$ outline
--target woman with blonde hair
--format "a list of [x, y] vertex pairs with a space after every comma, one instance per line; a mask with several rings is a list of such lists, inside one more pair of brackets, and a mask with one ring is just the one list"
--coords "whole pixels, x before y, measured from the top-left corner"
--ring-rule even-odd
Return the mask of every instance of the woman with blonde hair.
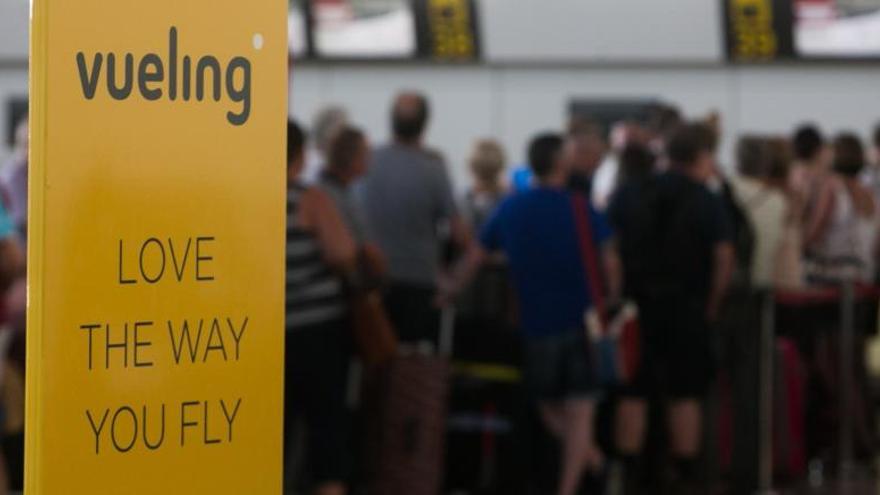
[[472, 187], [465, 196], [464, 213], [472, 228], [478, 233], [482, 226], [506, 194], [506, 187], [502, 180], [502, 174], [506, 165], [506, 156], [502, 147], [497, 141], [490, 139], [483, 139], [476, 142], [469, 159], [468, 164], [474, 180]]
[[[473, 184], [464, 197], [462, 208], [464, 218], [477, 237], [484, 225], [492, 216], [498, 206], [508, 193], [507, 187], [502, 178], [506, 163], [506, 158], [503, 148], [497, 141], [490, 139], [481, 139], [476, 142], [468, 161], [468, 166], [473, 178]], [[482, 267], [466, 291], [458, 297], [457, 308], [463, 320], [477, 321], [483, 326], [503, 326], [509, 323], [513, 317], [510, 297], [511, 289], [508, 282], [507, 266], [502, 256], [490, 257]]]

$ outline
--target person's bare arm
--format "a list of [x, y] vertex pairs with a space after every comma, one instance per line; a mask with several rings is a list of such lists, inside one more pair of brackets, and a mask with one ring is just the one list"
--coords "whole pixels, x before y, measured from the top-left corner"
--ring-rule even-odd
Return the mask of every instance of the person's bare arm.
[[711, 322], [716, 319], [720, 310], [722, 303], [730, 282], [734, 266], [734, 248], [731, 242], [721, 242], [715, 246], [712, 278], [707, 308], [707, 316]]
[[383, 279], [387, 273], [387, 262], [384, 255], [378, 245], [368, 242], [361, 246], [361, 252], [363, 268], [366, 272], [367, 277], [378, 280]]
[[24, 248], [16, 237], [11, 236], [0, 240], [0, 290], [4, 289], [20, 277], [23, 277], [26, 273], [26, 262]]
[[302, 220], [306, 226], [314, 230], [324, 258], [329, 265], [341, 271], [353, 270], [356, 264], [357, 249], [356, 244], [333, 201], [323, 191], [313, 188], [302, 195]]
[[805, 234], [804, 242], [806, 247], [810, 247], [821, 239], [824, 235], [830, 222], [835, 202], [834, 195], [834, 191], [837, 186], [836, 182], [829, 182], [822, 186], [820, 192], [815, 208], [807, 221], [807, 228]]
[[437, 299], [446, 302], [465, 288], [472, 280], [479, 269], [488, 257], [475, 240], [471, 230], [461, 216], [456, 215], [449, 219], [449, 234], [452, 242], [461, 254], [452, 264], [445, 273], [442, 273], [438, 284], [441, 293]]
[[467, 253], [475, 247], [474, 237], [472, 231], [464, 220], [460, 215], [454, 215], [449, 221], [450, 234], [453, 242], [458, 249], [463, 253]]
[[472, 242], [463, 256], [458, 260], [449, 274], [440, 280], [439, 287], [439, 292], [436, 299], [437, 306], [445, 306], [451, 303], [454, 298], [472, 282], [477, 273], [485, 262], [489, 257], [489, 253], [476, 243]]

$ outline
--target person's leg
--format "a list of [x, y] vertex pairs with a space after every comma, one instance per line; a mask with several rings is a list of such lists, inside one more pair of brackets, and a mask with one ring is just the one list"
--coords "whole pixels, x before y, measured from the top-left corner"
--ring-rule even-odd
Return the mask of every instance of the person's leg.
[[558, 494], [563, 495], [573, 495], [579, 492], [585, 477], [588, 473], [595, 474], [602, 470], [604, 463], [604, 457], [594, 435], [595, 413], [595, 398], [599, 392], [595, 371], [584, 332], [576, 331], [562, 336], [556, 340], [562, 373], [559, 384], [564, 400], [564, 428], [562, 438], [562, 462]]
[[616, 451], [616, 455], [623, 470], [623, 495], [629, 495], [641, 494], [644, 474], [642, 466], [642, 459], [647, 428], [648, 401], [642, 398], [623, 397], [617, 405], [614, 435], [614, 444]]
[[300, 361], [297, 353], [301, 348], [298, 342], [300, 334], [296, 332], [285, 332], [285, 366], [284, 389], [283, 438], [283, 470], [284, 486], [286, 490], [293, 487], [293, 464], [292, 460], [295, 456], [294, 441], [296, 434], [294, 427], [297, 415], [301, 410], [302, 399], [296, 395], [302, 388], [300, 379], [301, 371], [296, 368]]
[[622, 388], [615, 413], [614, 442], [615, 453], [623, 471], [623, 494], [629, 495], [643, 494], [646, 480], [646, 475], [644, 458], [645, 444], [647, 439], [649, 404], [648, 397], [658, 388], [656, 377], [651, 376], [655, 369], [652, 359], [648, 359], [647, 346], [643, 346], [643, 353], [641, 367], [633, 382]]
[[663, 362], [665, 338], [655, 338], [658, 334], [663, 336], [664, 320], [667, 310], [666, 305], [643, 299], [638, 303], [640, 324], [639, 347], [639, 360], [636, 375], [620, 389], [620, 397], [615, 413], [614, 445], [617, 458], [623, 470], [623, 494], [628, 495], [643, 494], [649, 480], [645, 450], [648, 436], [651, 402], [648, 398], [657, 396], [661, 389], [661, 376], [665, 376]]
[[559, 389], [561, 380], [560, 372], [561, 366], [561, 357], [558, 351], [559, 346], [551, 339], [530, 339], [525, 342], [526, 376], [530, 394], [536, 401], [542, 424], [548, 432], [557, 439], [561, 439], [565, 426], [565, 412]]
[[694, 490], [700, 482], [699, 456], [701, 452], [702, 438], [702, 406], [699, 400], [687, 399], [689, 400], [675, 400], [668, 406], [668, 420], [670, 436], [670, 448], [674, 463], [675, 481], [678, 485], [678, 490]]
[[704, 316], [704, 304], [692, 301], [677, 308], [676, 318], [670, 330], [670, 344], [666, 352], [669, 383], [668, 388], [667, 424], [670, 438], [670, 450], [674, 460], [676, 473], [679, 482], [692, 486], [700, 482], [701, 471], [698, 465], [702, 451], [703, 437], [703, 401], [707, 396], [714, 379], [717, 366], [713, 334]]
[[589, 399], [575, 399], [565, 402], [565, 424], [562, 438], [563, 456], [558, 495], [577, 495], [581, 482], [586, 472], [600, 469], [604, 461], [602, 453], [594, 441], [593, 426], [595, 406], [593, 401]]
[[641, 353], [639, 366], [636, 376], [620, 390], [621, 396], [616, 407], [615, 416], [614, 445], [619, 455], [624, 459], [629, 459], [640, 456], [644, 446], [647, 424], [648, 402], [646, 398], [651, 391], [657, 388], [657, 377], [653, 376], [656, 372], [652, 356], [655, 352], [650, 346], [650, 340], [643, 334], [641, 338]]
[[615, 436], [615, 446], [620, 455], [624, 457], [638, 456], [642, 452], [647, 422], [647, 402], [640, 398], [622, 398], [618, 405], [616, 413]]
[[565, 433], [566, 422], [565, 413], [566, 413], [564, 405], [559, 402], [544, 402], [539, 405], [539, 410], [544, 427], [558, 440], [562, 440]]
[[668, 410], [671, 450], [672, 454], [679, 459], [696, 459], [700, 452], [702, 433], [702, 410], [700, 402], [695, 399], [674, 400], [669, 406]]
[[310, 356], [301, 356], [309, 381], [302, 384], [304, 396], [304, 412], [306, 421], [308, 454], [314, 485], [314, 493], [318, 495], [341, 495], [346, 493], [346, 481], [348, 477], [348, 462], [346, 456], [349, 448], [348, 437], [349, 426], [345, 398], [348, 359], [344, 337], [345, 327], [343, 322], [333, 322], [309, 331], [312, 341]]

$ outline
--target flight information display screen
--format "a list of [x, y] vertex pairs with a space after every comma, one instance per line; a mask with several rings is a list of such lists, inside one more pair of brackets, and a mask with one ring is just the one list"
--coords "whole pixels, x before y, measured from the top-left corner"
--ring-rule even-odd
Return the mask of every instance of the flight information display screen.
[[312, 4], [313, 32], [316, 56], [324, 58], [410, 58], [415, 56], [417, 52], [416, 23], [413, 9], [407, 0], [314, 0]]
[[824, 60], [875, 59], [880, 58], [880, 0], [726, 0], [728, 56], [733, 61], [757, 62], [781, 59], [800, 60]]
[[794, 0], [795, 31], [794, 36], [796, 54], [802, 57], [839, 58], [871, 58], [880, 57], [880, 0]]
[[476, 18], [477, 14], [475, 0], [290, 0], [290, 49], [293, 57], [334, 60], [403, 60], [422, 59], [444, 61], [470, 61], [478, 59], [480, 54]]

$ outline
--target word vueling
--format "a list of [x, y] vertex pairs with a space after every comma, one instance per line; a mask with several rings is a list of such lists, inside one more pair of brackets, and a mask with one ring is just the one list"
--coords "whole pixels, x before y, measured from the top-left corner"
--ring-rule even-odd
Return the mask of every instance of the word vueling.
[[[251, 108], [252, 65], [249, 59], [239, 55], [231, 58], [224, 71], [218, 58], [212, 55], [205, 55], [196, 60], [191, 55], [185, 55], [179, 60], [178, 28], [173, 27], [169, 29], [167, 59], [163, 60], [159, 54], [146, 52], [135, 65], [135, 56], [130, 52], [120, 55], [109, 51], [105, 54], [97, 51], [92, 57], [90, 68], [86, 54], [80, 50], [75, 56], [84, 97], [90, 101], [96, 97], [105, 59], [106, 65], [105, 77], [107, 93], [113, 100], [125, 100], [131, 97], [136, 83], [139, 94], [146, 101], [156, 101], [164, 97], [171, 101], [189, 101], [193, 98], [200, 102], [206, 99], [209, 90], [212, 101], [221, 102], [224, 87], [226, 96], [231, 102], [241, 104], [240, 111], [227, 111], [227, 121], [233, 125], [242, 126], [249, 119]], [[117, 65], [121, 58], [123, 67], [120, 75]]]

